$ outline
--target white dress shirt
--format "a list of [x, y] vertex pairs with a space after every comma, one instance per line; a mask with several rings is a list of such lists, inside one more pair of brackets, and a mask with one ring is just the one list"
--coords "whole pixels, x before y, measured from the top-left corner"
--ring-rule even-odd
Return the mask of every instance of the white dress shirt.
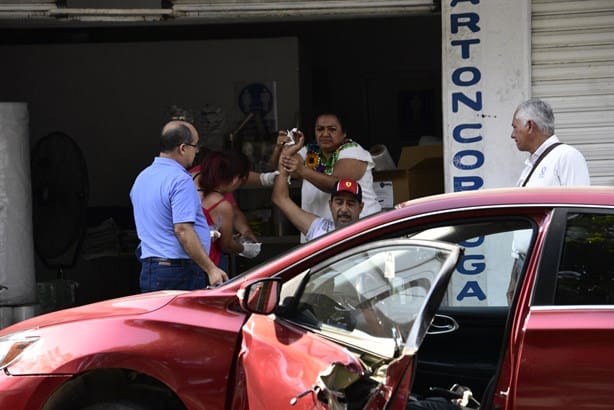
[[[590, 185], [590, 179], [587, 165], [583, 156], [578, 150], [571, 146], [566, 144], [562, 144], [552, 149], [541, 161], [531, 175], [525, 186], [529, 187], [552, 186], [569, 186]], [[529, 246], [532, 234], [531, 230], [514, 231], [512, 247], [512, 257], [524, 259]], [[525, 166], [516, 185], [521, 187], [536, 161], [545, 150], [553, 144], [560, 142], [556, 135], [551, 135], [525, 162]]]
[[[550, 186], [573, 186], [590, 185], [590, 178], [588, 168], [585, 160], [582, 154], [575, 148], [567, 144], [563, 144], [556, 147], [544, 157], [529, 179], [525, 186], [529, 187]], [[521, 186], [535, 163], [542, 153], [550, 146], [555, 143], [560, 142], [556, 135], [551, 135], [525, 162], [525, 167], [522, 172], [516, 186]]]

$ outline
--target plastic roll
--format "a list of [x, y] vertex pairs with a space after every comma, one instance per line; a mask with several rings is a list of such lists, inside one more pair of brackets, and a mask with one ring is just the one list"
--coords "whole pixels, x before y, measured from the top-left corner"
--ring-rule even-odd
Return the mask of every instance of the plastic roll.
[[370, 152], [373, 158], [375, 166], [375, 170], [379, 171], [384, 170], [389, 170], [397, 168], [396, 166], [390, 155], [390, 154], [386, 146], [381, 144], [378, 144], [371, 147]]
[[30, 175], [29, 117], [26, 103], [0, 103], [0, 306], [30, 304], [36, 302], [36, 294], [32, 221], [32, 205]]

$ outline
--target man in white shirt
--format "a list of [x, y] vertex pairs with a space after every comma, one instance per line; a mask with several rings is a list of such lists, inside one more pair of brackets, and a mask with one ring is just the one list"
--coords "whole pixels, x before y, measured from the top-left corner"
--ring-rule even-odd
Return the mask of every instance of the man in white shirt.
[[552, 145], [560, 142], [554, 132], [554, 114], [549, 104], [539, 99], [530, 99], [520, 104], [514, 114], [512, 124], [513, 130], [510, 138], [515, 140], [517, 147], [520, 151], [528, 151], [530, 155], [520, 176], [516, 186], [565, 186], [590, 185], [589, 171], [583, 155], [575, 148], [566, 144], [561, 144], [555, 147], [543, 157], [531, 174], [531, 171], [542, 154]]
[[[513, 116], [511, 137], [519, 150], [529, 152], [530, 156], [525, 162], [525, 167], [522, 171], [517, 183], [520, 187], [561, 186], [573, 186], [590, 185], [590, 178], [588, 168], [584, 157], [577, 149], [569, 145], [561, 143], [554, 132], [554, 114], [549, 104], [539, 99], [529, 99], [518, 106]], [[514, 235], [512, 247], [512, 254], [515, 260], [508, 292], [508, 302], [510, 302], [514, 291], [517, 277], [522, 267], [531, 239], [531, 231], [521, 231]]]

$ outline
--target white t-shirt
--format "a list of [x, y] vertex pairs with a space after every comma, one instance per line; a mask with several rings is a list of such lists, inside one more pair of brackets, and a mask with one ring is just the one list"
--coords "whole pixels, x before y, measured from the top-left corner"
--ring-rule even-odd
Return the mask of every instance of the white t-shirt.
[[[362, 189], [362, 198], [364, 205], [363, 209], [360, 215], [361, 218], [375, 213], [381, 211], [381, 206], [377, 199], [373, 186], [373, 178], [372, 171], [374, 167], [374, 162], [370, 153], [359, 145], [349, 146], [340, 150], [337, 161], [343, 159], [356, 159], [367, 163], [367, 169], [361, 178], [357, 181], [360, 185]], [[310, 182], [303, 179], [301, 193], [301, 206], [304, 210], [326, 219], [332, 220], [329, 203], [330, 193], [322, 191]], [[305, 161], [307, 154], [307, 147], [303, 147], [298, 153]]]
[[[562, 186], [573, 186], [590, 185], [590, 178], [588, 168], [585, 160], [583, 156], [578, 150], [571, 146], [566, 144], [562, 144], [552, 149], [541, 161], [531, 175], [525, 187]], [[548, 147], [555, 143], [560, 142], [556, 135], [551, 135], [525, 162], [525, 166], [517, 183], [517, 186], [521, 186], [539, 157]], [[532, 233], [529, 229], [514, 233], [512, 248], [512, 255], [516, 258], [525, 256], [530, 243]]]
[[323, 218], [317, 218], [312, 222], [306, 235], [305, 234], [306, 241], [309, 241], [325, 234], [334, 230], [335, 226], [332, 220], [327, 219]]

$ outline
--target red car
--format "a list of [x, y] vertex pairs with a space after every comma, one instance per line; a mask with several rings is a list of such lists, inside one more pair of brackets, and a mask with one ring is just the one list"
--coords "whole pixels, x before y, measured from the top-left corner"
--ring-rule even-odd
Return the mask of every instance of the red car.
[[[454, 382], [469, 387], [483, 408], [513, 409], [611, 408], [614, 382], [614, 187], [485, 190], [434, 196], [408, 202], [389, 212], [377, 214], [295, 249], [216, 288], [189, 292], [169, 291], [137, 295], [51, 313], [21, 322], [0, 331], [0, 409], [231, 409], [328, 408], [404, 409], [412, 398], [434, 394], [430, 387], [449, 388]], [[512, 267], [519, 266], [519, 277], [511, 279]]]

